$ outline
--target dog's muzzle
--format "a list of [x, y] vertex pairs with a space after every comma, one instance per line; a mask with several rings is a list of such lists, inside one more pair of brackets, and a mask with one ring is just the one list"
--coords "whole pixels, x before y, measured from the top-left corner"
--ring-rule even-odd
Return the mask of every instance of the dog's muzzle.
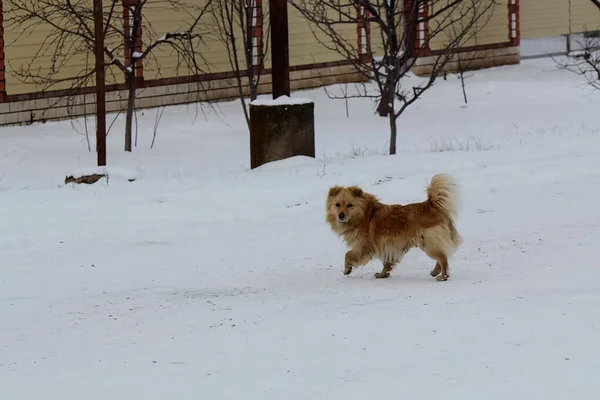
[[341, 211], [338, 215], [338, 218], [340, 222], [346, 223], [348, 221], [345, 218], [345, 214], [342, 212]]

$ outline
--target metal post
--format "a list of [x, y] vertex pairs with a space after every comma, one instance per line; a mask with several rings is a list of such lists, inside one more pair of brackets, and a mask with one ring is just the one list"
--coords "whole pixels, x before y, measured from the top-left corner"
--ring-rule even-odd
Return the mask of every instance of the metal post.
[[569, 8], [568, 13], [568, 33], [566, 36], [566, 54], [569, 56], [572, 50], [572, 41], [571, 43], [572, 35], [572, 2], [573, 1], [569, 0], [568, 5]]
[[273, 99], [283, 95], [290, 96], [289, 56], [288, 29], [288, 23], [287, 0], [269, 0], [270, 10], [271, 46], [272, 74], [272, 93]]
[[103, 13], [102, 0], [94, 0], [94, 15], [95, 37], [95, 56], [96, 78], [96, 142], [97, 160], [98, 166], [106, 166], [106, 121], [105, 98], [105, 76], [104, 53]]

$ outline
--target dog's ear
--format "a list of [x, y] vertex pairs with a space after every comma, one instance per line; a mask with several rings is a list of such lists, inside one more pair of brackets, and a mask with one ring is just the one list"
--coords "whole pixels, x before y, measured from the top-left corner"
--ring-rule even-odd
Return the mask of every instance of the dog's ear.
[[337, 185], [332, 187], [329, 190], [328, 197], [332, 197], [338, 195], [343, 187]]
[[362, 197], [363, 193], [362, 189], [356, 186], [352, 186], [348, 188], [350, 192], [353, 196], [358, 198]]

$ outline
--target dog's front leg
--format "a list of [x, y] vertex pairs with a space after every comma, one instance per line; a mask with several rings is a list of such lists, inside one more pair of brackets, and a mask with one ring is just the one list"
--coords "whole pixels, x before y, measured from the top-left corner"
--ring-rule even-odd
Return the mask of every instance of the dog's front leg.
[[348, 251], [347, 253], [346, 251], [345, 258], [344, 275], [348, 275], [352, 272], [353, 266], [353, 260], [352, 251]]
[[345, 253], [345, 260], [344, 275], [349, 275], [352, 271], [354, 267], [358, 267], [365, 264], [370, 260], [371, 256], [371, 252], [366, 249], [353, 249]]

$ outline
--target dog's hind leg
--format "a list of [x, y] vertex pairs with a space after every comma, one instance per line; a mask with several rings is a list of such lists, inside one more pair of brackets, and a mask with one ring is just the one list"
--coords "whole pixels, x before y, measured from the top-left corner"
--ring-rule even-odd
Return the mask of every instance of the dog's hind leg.
[[439, 255], [437, 260], [436, 267], [436, 269], [438, 265], [440, 268], [440, 273], [435, 276], [436, 280], [441, 281], [447, 281], [449, 277], [449, 266], [448, 261], [445, 255]]
[[441, 271], [441, 267], [439, 263], [440, 262], [436, 262], [436, 264], [434, 268], [430, 273], [431, 276], [434, 277], [438, 276], [439, 275]]
[[438, 226], [427, 231], [422, 235], [422, 240], [419, 246], [424, 253], [436, 262], [434, 269], [429, 273], [439, 281], [446, 281], [449, 277], [448, 257], [452, 254], [454, 244], [451, 238], [451, 232], [443, 227]]
[[449, 266], [447, 257], [442, 252], [438, 250], [434, 250], [430, 248], [425, 247], [421, 249], [431, 258], [436, 261], [435, 267], [430, 271], [430, 275], [435, 278], [439, 281], [444, 281], [448, 280], [449, 276]]
[[440, 251], [433, 250], [426, 247], [422, 249], [431, 259], [436, 260], [436, 264], [434, 268], [430, 273], [431, 276], [436, 278], [436, 280], [441, 281], [447, 281], [449, 277], [449, 266], [447, 257]]

